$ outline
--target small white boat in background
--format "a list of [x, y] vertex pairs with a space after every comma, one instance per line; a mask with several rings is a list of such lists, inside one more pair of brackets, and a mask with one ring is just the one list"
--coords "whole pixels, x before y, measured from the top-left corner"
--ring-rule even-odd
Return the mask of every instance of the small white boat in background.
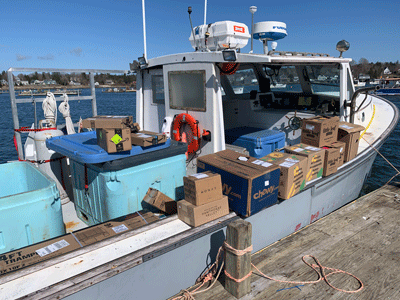
[[[335, 174], [309, 181], [303, 191], [292, 197], [262, 210], [244, 219], [252, 223], [253, 233], [253, 253], [313, 222], [357, 198], [374, 162], [377, 152], [398, 122], [399, 112], [393, 104], [369, 92], [371, 88], [355, 90], [350, 65], [351, 59], [341, 57], [348, 48], [347, 42], [339, 42], [337, 48], [341, 53], [340, 58], [318, 53], [284, 52], [268, 51], [268, 41], [286, 37], [286, 25], [281, 22], [259, 22], [253, 35], [263, 42], [265, 53], [245, 53], [238, 51], [247, 44], [250, 34], [247, 26], [243, 23], [224, 21], [195, 27], [189, 38], [195, 51], [148, 59], [145, 55], [132, 63], [130, 70], [137, 73], [136, 100], [136, 120], [145, 131], [164, 132], [173, 137], [174, 118], [181, 114], [188, 114], [196, 120], [198, 132], [191, 132], [196, 138], [187, 141], [192, 150], [186, 162], [187, 174], [197, 173], [197, 158], [233, 147], [226, 141], [226, 131], [238, 128], [254, 128], [276, 130], [285, 133], [284, 145], [294, 145], [300, 142], [302, 120], [318, 115], [337, 116], [340, 120], [364, 126], [356, 157], [339, 168]], [[173, 215], [159, 221], [31, 266], [0, 276], [0, 299], [28, 298], [33, 299], [105, 299], [164, 299], [191, 285], [214, 259], [225, 238], [226, 225], [240, 217], [233, 213], [193, 229]], [[91, 96], [70, 98], [69, 100], [92, 100], [93, 115], [97, 115], [93, 74], [103, 70], [73, 70], [77, 73], [88, 72], [93, 83]], [[71, 201], [64, 216], [64, 223], [78, 222]], [[119, 178], [115, 174], [108, 177], [109, 183], [100, 188], [114, 190]], [[29, 103], [15, 97], [15, 92], [10, 84], [10, 94], [13, 110], [16, 114], [16, 103]], [[21, 139], [17, 133], [19, 157], [25, 159]], [[14, 129], [19, 128], [18, 115], [14, 115]], [[12, 73], [24, 69], [10, 69], [8, 73], [12, 83]], [[89, 190], [87, 196], [92, 198], [94, 191]], [[108, 69], [107, 73], [119, 73]], [[250, 150], [240, 146], [241, 151]], [[241, 86], [235, 85], [240, 80]]]

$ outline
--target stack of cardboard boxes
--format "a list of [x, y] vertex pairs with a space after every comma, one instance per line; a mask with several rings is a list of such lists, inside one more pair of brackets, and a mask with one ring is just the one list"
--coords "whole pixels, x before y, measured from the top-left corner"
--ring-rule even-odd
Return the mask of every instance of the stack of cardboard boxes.
[[205, 172], [203, 173], [199, 173], [184, 177], [184, 184], [185, 200], [178, 201], [178, 215], [179, 219], [192, 226], [196, 227], [228, 214], [229, 213], [228, 200], [228, 196], [223, 196], [222, 192], [221, 175], [211, 172]]
[[98, 145], [109, 153], [128, 151], [132, 150], [132, 145], [146, 147], [167, 142], [166, 141], [166, 135], [147, 131], [139, 131], [140, 127], [137, 123], [133, 123], [133, 116], [95, 116], [95, 117], [84, 119], [82, 122], [82, 128], [91, 128], [96, 129], [97, 139]]
[[328, 176], [336, 172], [339, 167], [344, 163], [354, 158], [357, 155], [360, 132], [366, 128], [362, 126], [344, 122], [339, 122], [339, 117], [317, 116], [303, 120], [303, 124], [301, 138], [302, 143], [291, 147], [286, 147], [284, 151], [291, 153], [297, 152], [300, 155], [310, 155], [304, 150], [310, 150], [316, 152], [326, 152], [320, 156], [324, 162], [322, 172], [311, 166], [317, 159], [311, 158], [311, 163], [309, 160], [310, 174], [307, 173], [307, 177], [313, 175], [318, 171], [318, 177], [323, 176]]

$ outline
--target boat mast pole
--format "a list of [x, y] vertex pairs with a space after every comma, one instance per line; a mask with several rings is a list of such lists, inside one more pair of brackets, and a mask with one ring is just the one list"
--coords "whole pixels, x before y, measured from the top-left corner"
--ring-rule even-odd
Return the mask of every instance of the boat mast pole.
[[205, 0], [204, 15], [204, 25], [206, 25], [206, 21], [207, 9], [207, 0]]
[[145, 14], [145, 0], [142, 0], [142, 7], [143, 29], [144, 46], [144, 57], [147, 61], [147, 50], [146, 35], [146, 31]]

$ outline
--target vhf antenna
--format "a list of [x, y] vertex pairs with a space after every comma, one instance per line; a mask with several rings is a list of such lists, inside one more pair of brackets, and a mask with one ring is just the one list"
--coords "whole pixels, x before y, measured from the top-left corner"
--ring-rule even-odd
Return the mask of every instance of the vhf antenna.
[[189, 6], [188, 9], [189, 18], [192, 32], [193, 36], [193, 38], [195, 46], [195, 50], [197, 51], [197, 44], [194, 31], [191, 18], [192, 8], [193, 7]]

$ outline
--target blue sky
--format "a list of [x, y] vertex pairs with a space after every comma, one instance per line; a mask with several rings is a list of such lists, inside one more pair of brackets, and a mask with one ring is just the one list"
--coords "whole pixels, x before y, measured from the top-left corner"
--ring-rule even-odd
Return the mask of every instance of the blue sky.
[[[50, 1], [44, 0], [36, 1], [1, 0], [0, 5], [0, 71], [13, 67], [68, 68], [128, 69], [130, 62], [143, 54], [142, 7], [142, 0], [110, 0]], [[241, 22], [251, 27], [250, 4], [259, 7], [254, 17], [255, 22], [266, 21], [281, 21], [287, 24], [288, 37], [278, 42], [277, 50], [319, 52], [337, 56], [335, 46], [338, 41], [344, 39], [350, 42], [350, 50], [343, 55], [358, 61], [362, 56], [373, 62], [395, 61], [400, 60], [400, 26], [398, 1], [308, 1], [275, 1], [253, 0], [249, 2], [234, 0], [208, 0], [207, 23], [225, 20]], [[188, 52], [193, 51], [188, 40], [190, 33], [190, 25], [187, 12], [188, 5], [193, 7], [192, 19], [194, 26], [202, 24], [204, 17], [204, 0], [146, 0], [147, 50], [149, 58], [180, 52]], [[262, 43], [254, 41], [255, 52], [262, 53]], [[250, 43], [241, 51], [246, 52], [250, 51]]]

